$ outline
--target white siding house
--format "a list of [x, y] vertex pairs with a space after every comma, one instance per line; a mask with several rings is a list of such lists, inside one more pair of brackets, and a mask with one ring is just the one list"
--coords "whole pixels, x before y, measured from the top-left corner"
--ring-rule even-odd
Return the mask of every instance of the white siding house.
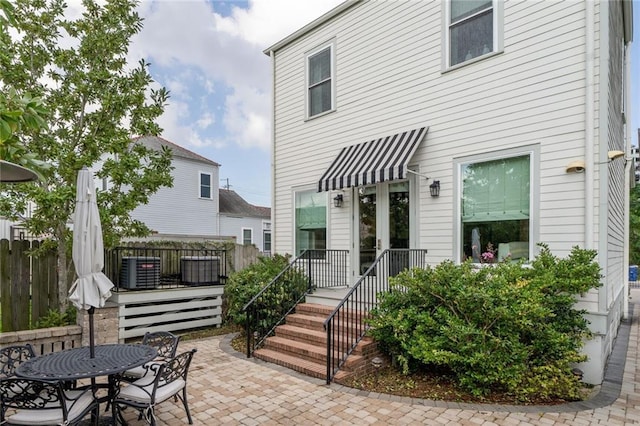
[[232, 190], [220, 189], [219, 194], [220, 216], [220, 234], [226, 236], [232, 236], [238, 244], [247, 245], [252, 244], [258, 248], [263, 253], [271, 251], [271, 209], [268, 207], [256, 206], [249, 203]]
[[[585, 309], [595, 336], [585, 347], [589, 360], [583, 367], [586, 382], [599, 383], [622, 317], [627, 313], [628, 198], [630, 182], [630, 130], [624, 116], [629, 104], [629, 46], [633, 29], [630, 1], [418, 1], [412, 0], [382, 1], [350, 0], [264, 51], [273, 61], [272, 201], [273, 252], [298, 254], [305, 248], [348, 249], [351, 253], [351, 269], [355, 280], [365, 264], [384, 248], [427, 248], [429, 262], [479, 260], [491, 248], [497, 256], [534, 257], [538, 243], [547, 243], [554, 254], [563, 258], [575, 246], [597, 250], [603, 276], [601, 288], [583, 296], [578, 306]], [[333, 206], [336, 196], [342, 199], [341, 207]]]
[[151, 229], [154, 234], [165, 235], [196, 236], [212, 237], [220, 235], [218, 224], [219, 202], [218, 196], [219, 188], [219, 164], [159, 137], [151, 136], [134, 138], [134, 142], [145, 144], [149, 148], [158, 149], [162, 146], [168, 147], [173, 153], [172, 165], [174, 169], [172, 175], [174, 180], [173, 187], [163, 187], [151, 196], [148, 204], [138, 206], [132, 213], [132, 217], [143, 222]]

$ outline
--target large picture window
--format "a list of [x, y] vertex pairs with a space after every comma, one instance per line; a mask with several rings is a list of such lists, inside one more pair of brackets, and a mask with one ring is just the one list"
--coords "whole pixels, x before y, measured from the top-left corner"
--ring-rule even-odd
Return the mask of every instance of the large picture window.
[[449, 48], [449, 65], [453, 66], [475, 58], [495, 51], [494, 40], [494, 16], [495, 12], [493, 0], [451, 0], [448, 26]]
[[462, 233], [463, 260], [470, 258], [477, 263], [493, 263], [507, 258], [512, 260], [529, 259], [530, 237], [530, 216], [531, 194], [530, 182], [531, 168], [531, 155], [525, 155], [495, 160], [464, 164], [461, 169], [462, 179]]
[[295, 234], [296, 254], [299, 255], [305, 250], [313, 249], [318, 250], [322, 250], [326, 249], [327, 199], [326, 193], [318, 193], [313, 191], [295, 192]]
[[307, 86], [308, 118], [333, 109], [333, 90], [334, 86], [333, 65], [333, 44], [311, 54], [307, 58], [307, 69], [308, 71]]

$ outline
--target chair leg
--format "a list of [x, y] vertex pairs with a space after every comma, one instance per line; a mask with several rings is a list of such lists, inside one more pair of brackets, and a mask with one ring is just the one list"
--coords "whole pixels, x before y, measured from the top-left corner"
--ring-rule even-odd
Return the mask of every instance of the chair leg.
[[189, 424], [193, 424], [192, 420], [187, 401], [186, 386], [183, 389], [182, 401], [188, 418], [188, 422]]

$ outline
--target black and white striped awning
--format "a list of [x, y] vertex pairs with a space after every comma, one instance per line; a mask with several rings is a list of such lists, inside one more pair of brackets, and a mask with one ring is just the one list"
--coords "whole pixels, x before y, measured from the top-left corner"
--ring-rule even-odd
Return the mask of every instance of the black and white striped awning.
[[428, 126], [416, 129], [350, 146], [344, 147], [320, 179], [318, 185], [318, 192], [341, 189], [347, 187], [354, 187], [405, 178], [408, 164], [420, 143], [428, 131]]

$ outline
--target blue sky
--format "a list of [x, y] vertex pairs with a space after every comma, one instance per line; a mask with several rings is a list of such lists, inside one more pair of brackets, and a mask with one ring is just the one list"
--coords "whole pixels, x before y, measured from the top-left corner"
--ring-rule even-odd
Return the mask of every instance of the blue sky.
[[[230, 187], [252, 204], [270, 206], [270, 128], [271, 76], [270, 61], [263, 50], [339, 4], [343, 0], [251, 0], [247, 1], [195, 0], [145, 0], [140, 4], [139, 13], [145, 19], [143, 30], [133, 39], [129, 54], [133, 64], [143, 57], [152, 64], [151, 70], [154, 80], [171, 91], [169, 104], [159, 123], [164, 130], [162, 136], [171, 141], [221, 164], [220, 174], [222, 187], [229, 181]], [[637, 147], [640, 122], [640, 82], [634, 77], [640, 74], [640, 0], [634, 0], [634, 42], [632, 46], [632, 98], [631, 117], [632, 141]]]

